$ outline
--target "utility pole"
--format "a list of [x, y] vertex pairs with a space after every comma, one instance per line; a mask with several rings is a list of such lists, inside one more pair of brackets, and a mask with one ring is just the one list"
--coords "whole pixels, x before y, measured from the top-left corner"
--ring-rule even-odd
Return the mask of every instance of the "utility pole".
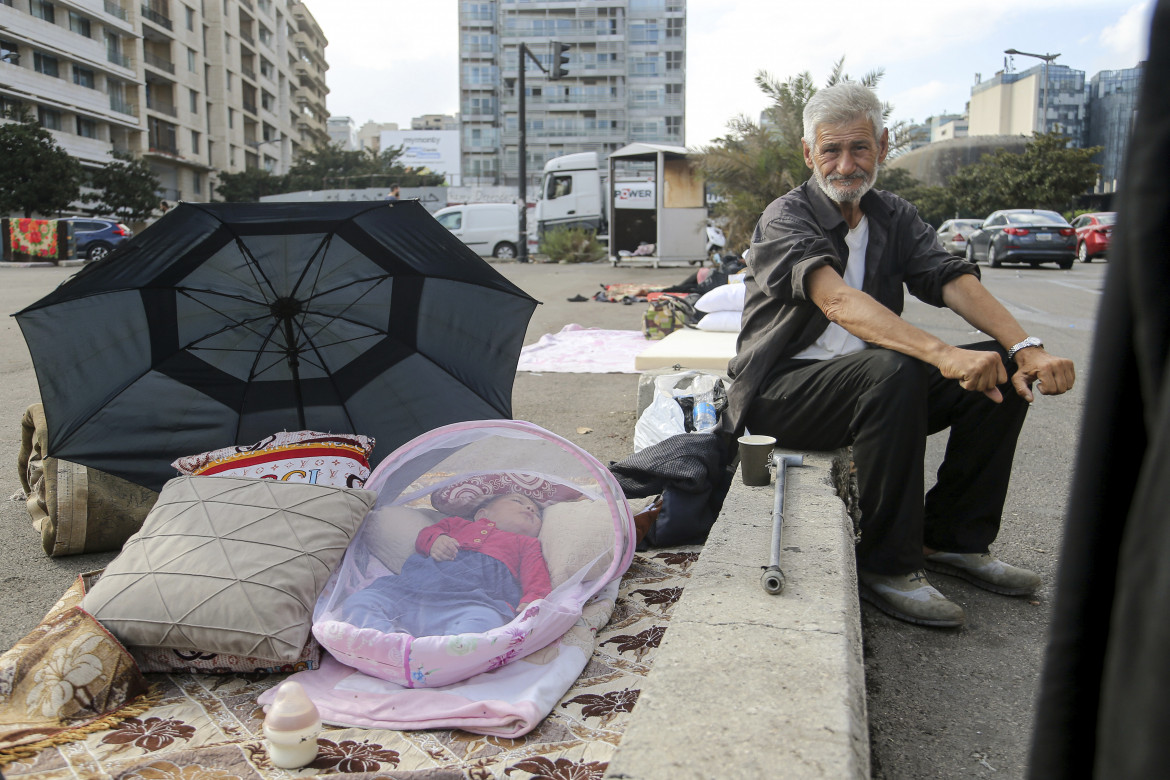
[[519, 46], [518, 69], [518, 106], [519, 136], [518, 140], [519, 166], [519, 193], [520, 201], [518, 262], [529, 263], [527, 231], [527, 191], [526, 138], [526, 90], [525, 81], [526, 59], [530, 58], [542, 72], [547, 72], [536, 58], [522, 41]]

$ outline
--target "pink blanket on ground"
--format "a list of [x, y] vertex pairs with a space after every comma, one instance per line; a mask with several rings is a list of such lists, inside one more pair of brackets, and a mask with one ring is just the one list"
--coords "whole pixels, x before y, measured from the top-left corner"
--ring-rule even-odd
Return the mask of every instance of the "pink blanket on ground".
[[587, 328], [577, 324], [567, 324], [559, 333], [542, 335], [539, 342], [523, 347], [516, 371], [560, 373], [638, 373], [635, 363], [636, 356], [653, 343], [639, 331], [610, 330]]

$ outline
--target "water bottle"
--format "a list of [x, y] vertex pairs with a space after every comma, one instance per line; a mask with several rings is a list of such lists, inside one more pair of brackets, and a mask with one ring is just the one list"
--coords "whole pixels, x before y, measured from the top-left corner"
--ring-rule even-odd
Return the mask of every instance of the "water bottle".
[[713, 393], [705, 392], [695, 397], [693, 409], [693, 420], [695, 432], [709, 432], [715, 429], [717, 422], [716, 412], [713, 401]]

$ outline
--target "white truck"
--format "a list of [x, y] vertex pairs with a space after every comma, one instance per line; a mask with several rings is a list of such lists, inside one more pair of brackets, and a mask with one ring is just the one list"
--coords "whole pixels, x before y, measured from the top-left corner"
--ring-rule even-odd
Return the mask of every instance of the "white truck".
[[613, 152], [604, 170], [596, 152], [571, 154], [549, 160], [544, 167], [540, 197], [535, 206], [536, 235], [561, 227], [581, 227], [594, 231], [609, 244], [610, 260], [615, 266], [621, 262], [652, 262], [656, 268], [660, 261], [699, 263], [707, 259], [711, 250], [702, 182], [696, 177], [684, 147], [634, 143]]
[[536, 230], [538, 237], [550, 229], [583, 227], [603, 237], [606, 231], [606, 203], [598, 154], [593, 151], [562, 156], [548, 160], [544, 166], [540, 195], [535, 207]]

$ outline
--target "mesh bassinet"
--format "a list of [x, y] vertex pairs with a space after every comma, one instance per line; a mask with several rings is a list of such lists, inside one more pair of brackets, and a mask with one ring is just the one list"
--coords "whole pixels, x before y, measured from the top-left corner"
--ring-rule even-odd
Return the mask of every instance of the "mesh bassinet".
[[576, 445], [533, 424], [515, 421], [479, 421], [449, 425], [419, 436], [384, 459], [364, 486], [380, 495], [315, 606], [313, 629], [315, 637], [336, 659], [364, 673], [410, 688], [448, 685], [524, 657], [558, 640], [580, 617], [586, 601], [627, 569], [635, 551], [630, 506], [607, 468]]

